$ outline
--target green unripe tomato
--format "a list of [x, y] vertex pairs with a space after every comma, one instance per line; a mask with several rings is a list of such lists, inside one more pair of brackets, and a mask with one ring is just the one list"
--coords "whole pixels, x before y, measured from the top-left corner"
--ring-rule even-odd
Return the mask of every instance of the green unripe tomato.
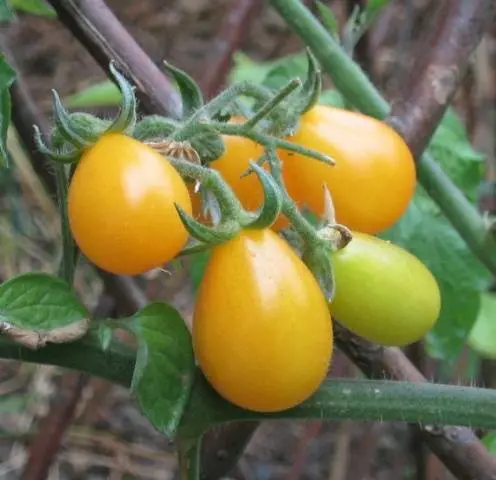
[[416, 257], [402, 248], [387, 241], [369, 235], [354, 232], [352, 241], [344, 248], [332, 254], [332, 261], [335, 278], [335, 296], [332, 302], [332, 313], [339, 322], [356, 334], [370, 341], [389, 346], [404, 346], [420, 340], [435, 324], [439, 316], [441, 305], [440, 290], [434, 277], [424, 264]]

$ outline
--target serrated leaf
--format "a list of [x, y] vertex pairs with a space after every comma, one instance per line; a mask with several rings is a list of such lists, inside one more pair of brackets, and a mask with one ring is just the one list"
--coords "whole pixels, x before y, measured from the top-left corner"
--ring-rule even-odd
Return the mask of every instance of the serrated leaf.
[[113, 106], [120, 105], [122, 99], [122, 95], [117, 85], [112, 80], [106, 80], [94, 84], [73, 94], [64, 101], [69, 107], [76, 108], [96, 107], [107, 106]]
[[156, 302], [149, 305], [134, 315], [129, 321], [129, 326], [136, 336], [138, 343], [137, 359], [132, 382], [132, 390], [143, 413], [157, 430], [170, 437], [174, 435], [189, 397], [194, 377], [195, 364], [190, 334], [183, 319], [178, 312], [167, 304]]
[[0, 167], [8, 165], [8, 155], [6, 146], [8, 129], [10, 122], [11, 109], [10, 92], [9, 90], [11, 85], [15, 79], [15, 72], [6, 60], [4, 55], [0, 55]]
[[18, 10], [36, 15], [54, 18], [57, 16], [55, 10], [44, 1], [42, 0], [10, 0], [11, 6]]
[[15, 19], [17, 19], [16, 18], [15, 14], [8, 1], [6, 0], [0, 0], [0, 22], [9, 22]]
[[426, 347], [432, 357], [452, 361], [459, 355], [474, 324], [479, 309], [480, 299], [479, 292], [486, 288], [490, 278], [488, 273], [470, 251], [463, 240], [426, 194], [420, 188], [407, 212], [395, 226], [380, 236], [402, 246], [410, 251], [426, 264], [438, 281], [441, 291], [442, 305], [440, 317], [436, 325], [426, 338]]
[[320, 19], [325, 28], [335, 37], [337, 38], [339, 34], [339, 23], [331, 9], [325, 4], [318, 0], [317, 0], [316, 5]]
[[485, 292], [481, 294], [480, 309], [475, 323], [469, 335], [468, 342], [471, 348], [485, 358], [496, 359], [496, 294]]

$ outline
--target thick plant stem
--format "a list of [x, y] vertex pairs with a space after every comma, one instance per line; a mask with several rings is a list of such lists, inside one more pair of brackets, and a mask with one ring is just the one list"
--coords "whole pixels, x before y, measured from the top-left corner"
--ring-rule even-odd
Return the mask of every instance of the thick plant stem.
[[[357, 108], [363, 112], [379, 119], [385, 118], [390, 113], [390, 107], [359, 66], [351, 60], [334, 39], [299, 0], [270, 0], [271, 4], [312, 50], [326, 72], [330, 74], [337, 89]], [[496, 244], [489, 238], [483, 221], [477, 211], [447, 176], [429, 153], [425, 153], [418, 162], [419, 179], [431, 197], [440, 207], [445, 215], [452, 223], [477, 257], [492, 273], [496, 274]]]
[[425, 424], [470, 425], [474, 427], [494, 428], [496, 424], [496, 412], [494, 405], [496, 394], [494, 390], [426, 383], [417, 383], [392, 381], [333, 379], [326, 381], [312, 397], [294, 408], [281, 412], [266, 414], [246, 411], [222, 400], [213, 390], [202, 375], [198, 373], [190, 401], [180, 428], [181, 438], [195, 438], [210, 428], [226, 422], [251, 420], [256, 421], [272, 419], [321, 419], [332, 420], [343, 419], [411, 422]]
[[[295, 419], [343, 419], [417, 422], [427, 424], [467, 425], [490, 429], [496, 428], [496, 390], [436, 384], [390, 381], [334, 379], [327, 380], [312, 397], [293, 409], [271, 414], [262, 414], [243, 410], [223, 400], [213, 389], [198, 370], [191, 398], [180, 427], [182, 438], [197, 438], [204, 430], [223, 423], [240, 420]], [[102, 351], [96, 338], [89, 336], [71, 344], [49, 345], [37, 351], [33, 351], [7, 340], [0, 340], [0, 358], [7, 358], [42, 364], [62, 366], [95, 375], [126, 387], [130, 387], [135, 361], [135, 351], [114, 340], [106, 352]]]

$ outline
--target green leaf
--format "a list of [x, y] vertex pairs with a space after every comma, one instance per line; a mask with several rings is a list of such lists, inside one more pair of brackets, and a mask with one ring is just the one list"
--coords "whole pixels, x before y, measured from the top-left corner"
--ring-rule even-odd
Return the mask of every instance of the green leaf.
[[3, 54], [0, 57], [0, 166], [8, 166], [8, 155], [6, 146], [8, 129], [10, 121], [11, 109], [10, 93], [9, 89], [15, 79], [15, 72], [6, 60]]
[[24, 12], [42, 16], [54, 18], [57, 16], [55, 10], [51, 7], [43, 0], [10, 0], [11, 6], [18, 10], [24, 11]]
[[483, 292], [480, 299], [481, 303], [479, 312], [475, 323], [471, 331], [468, 339], [468, 343], [473, 350], [485, 358], [496, 359], [496, 295], [492, 293]]
[[336, 107], [341, 108], [345, 108], [346, 105], [343, 97], [337, 90], [333, 89], [329, 89], [322, 92], [319, 99], [319, 103], [322, 104]]
[[307, 74], [308, 62], [308, 58], [306, 53], [300, 53], [288, 56], [276, 62], [267, 72], [262, 82], [262, 85], [273, 90], [277, 90], [284, 86], [288, 81], [297, 77], [301, 78], [305, 78]]
[[496, 432], [491, 432], [486, 435], [482, 440], [483, 443], [487, 448], [491, 454], [496, 455]]
[[484, 167], [483, 156], [472, 147], [469, 141], [465, 130], [454, 110], [451, 107], [444, 116], [442, 121], [436, 130], [431, 141], [430, 150], [443, 169], [472, 202], [476, 202], [478, 188], [483, 177]]
[[318, 0], [317, 0], [316, 5], [320, 19], [325, 28], [335, 37], [338, 38], [339, 34], [339, 23], [331, 9], [325, 4]]
[[426, 338], [426, 348], [431, 356], [452, 361], [459, 355], [474, 324], [480, 305], [480, 291], [485, 289], [489, 281], [489, 274], [472, 254], [463, 240], [424, 192], [420, 188], [407, 212], [397, 224], [380, 236], [398, 244], [410, 251], [426, 264], [438, 281], [441, 290], [442, 304], [440, 317], [436, 325]]
[[178, 312], [167, 304], [155, 302], [149, 305], [134, 315], [129, 321], [129, 327], [137, 337], [138, 345], [137, 358], [132, 383], [132, 389], [142, 411], [156, 429], [170, 437], [174, 435], [189, 397], [193, 380], [195, 367], [194, 356], [189, 332], [184, 321]]
[[120, 105], [122, 99], [122, 95], [117, 85], [112, 80], [106, 80], [94, 84], [70, 96], [64, 101], [69, 107], [74, 108], [98, 107], [105, 106], [113, 106]]
[[371, 19], [378, 15], [382, 9], [390, 3], [390, 0], [368, 0], [365, 6], [364, 13], [367, 19]]
[[9, 22], [15, 20], [16, 18], [15, 14], [8, 1], [6, 0], [0, 0], [0, 22]]
[[87, 331], [89, 327], [89, 313], [80, 303], [68, 284], [54, 276], [43, 273], [28, 273], [13, 278], [0, 286], [0, 329], [4, 334], [28, 347], [36, 349], [41, 347], [48, 343], [63, 343], [81, 338]]

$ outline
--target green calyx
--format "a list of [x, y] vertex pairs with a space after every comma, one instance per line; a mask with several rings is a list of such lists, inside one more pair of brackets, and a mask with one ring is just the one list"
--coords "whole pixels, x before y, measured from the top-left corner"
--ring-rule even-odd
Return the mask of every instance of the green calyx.
[[[282, 204], [282, 194], [274, 178], [263, 168], [252, 161], [249, 168], [256, 174], [262, 186], [264, 194], [264, 203], [257, 212], [247, 212], [222, 177], [217, 171], [201, 165], [192, 163], [184, 159], [170, 158], [171, 162], [183, 177], [196, 180], [207, 195], [211, 194], [214, 200], [210, 206], [210, 216], [213, 220], [212, 225], [206, 225], [192, 218], [180, 207], [176, 206], [179, 215], [185, 227], [194, 240], [194, 251], [203, 246], [207, 248], [222, 243], [235, 237], [243, 228], [268, 228], [275, 222], [281, 212]], [[186, 249], [189, 253], [191, 245]]]
[[39, 150], [56, 162], [67, 163], [72, 163], [77, 161], [84, 150], [92, 147], [98, 140], [102, 136], [109, 133], [118, 133], [131, 134], [135, 128], [136, 120], [136, 100], [133, 87], [116, 68], [112, 61], [109, 68], [113, 78], [121, 91], [122, 99], [120, 111], [113, 121], [106, 121], [89, 114], [80, 112], [70, 113], [64, 108], [57, 92], [53, 90], [53, 107], [55, 119], [55, 125], [51, 133], [52, 148], [48, 147], [42, 137], [40, 130], [35, 125], [34, 138]]

